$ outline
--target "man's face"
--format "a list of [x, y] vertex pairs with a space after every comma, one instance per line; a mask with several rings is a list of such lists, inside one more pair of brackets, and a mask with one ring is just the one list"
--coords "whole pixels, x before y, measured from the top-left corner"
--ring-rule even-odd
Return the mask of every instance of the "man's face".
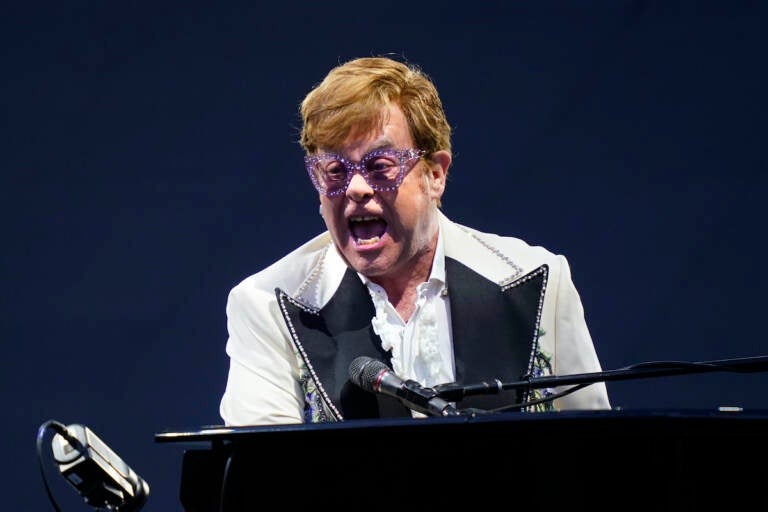
[[[426, 161], [414, 160], [407, 165], [409, 170], [398, 189], [391, 191], [376, 191], [370, 187], [361, 174], [355, 173], [345, 193], [332, 197], [320, 195], [322, 217], [337, 247], [349, 265], [359, 272], [376, 281], [380, 278], [395, 278], [408, 275], [419, 262], [428, 259], [430, 265], [437, 235], [437, 211], [436, 202], [443, 194], [447, 165], [430, 165], [430, 180], [424, 177]], [[351, 160], [358, 161], [372, 150], [386, 148], [413, 148], [413, 142], [404, 114], [398, 106], [390, 105], [386, 109], [385, 123], [381, 131], [347, 139], [336, 151]], [[444, 161], [450, 162], [450, 156], [441, 152]]]

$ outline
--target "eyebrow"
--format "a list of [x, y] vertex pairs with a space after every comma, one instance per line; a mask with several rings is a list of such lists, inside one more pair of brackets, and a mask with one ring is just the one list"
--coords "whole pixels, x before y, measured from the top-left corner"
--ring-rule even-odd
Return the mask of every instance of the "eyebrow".
[[393, 141], [387, 136], [383, 136], [378, 139], [374, 141], [372, 145], [369, 147], [365, 153], [366, 154], [376, 150], [390, 147], [394, 147]]
[[[388, 136], [384, 135], [375, 140], [366, 150], [362, 157], [364, 157], [372, 152], [382, 149], [388, 148], [395, 147], [394, 143]], [[351, 160], [346, 154], [339, 151], [322, 151], [320, 152], [329, 155], [338, 156], [346, 158]]]

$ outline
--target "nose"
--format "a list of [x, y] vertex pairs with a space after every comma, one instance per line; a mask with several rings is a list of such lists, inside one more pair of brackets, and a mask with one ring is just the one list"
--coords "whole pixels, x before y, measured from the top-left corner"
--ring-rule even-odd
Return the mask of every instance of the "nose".
[[364, 200], [374, 195], [374, 191], [364, 178], [360, 173], [355, 173], [352, 177], [346, 191], [347, 197], [357, 202]]

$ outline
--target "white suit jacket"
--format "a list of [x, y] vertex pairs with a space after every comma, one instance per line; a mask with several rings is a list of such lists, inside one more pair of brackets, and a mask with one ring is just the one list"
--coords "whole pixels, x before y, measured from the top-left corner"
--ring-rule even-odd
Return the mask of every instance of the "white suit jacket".
[[[226, 311], [229, 337], [225, 348], [231, 362], [226, 386], [219, 412], [226, 425], [259, 425], [342, 420], [347, 418], [407, 415], [407, 411], [361, 390], [347, 380], [347, 364], [358, 354], [388, 360], [369, 324], [374, 310], [368, 293], [357, 274], [348, 267], [335, 248], [329, 233], [325, 231], [263, 270], [244, 279], [230, 291]], [[498, 379], [504, 382], [545, 375], [569, 375], [602, 371], [586, 322], [581, 301], [574, 285], [566, 258], [512, 237], [484, 233], [453, 222], [440, 212], [439, 223], [444, 243], [456, 369], [456, 382], [465, 385]], [[598, 382], [553, 401], [555, 409], [610, 409], [605, 383]], [[516, 401], [498, 396], [473, 399], [468, 405], [480, 410]]]

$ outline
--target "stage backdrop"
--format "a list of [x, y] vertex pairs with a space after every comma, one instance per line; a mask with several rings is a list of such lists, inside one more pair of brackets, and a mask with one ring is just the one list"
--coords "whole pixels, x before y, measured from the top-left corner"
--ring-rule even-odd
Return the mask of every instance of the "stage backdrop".
[[[36, 430], [47, 419], [88, 425], [152, 486], [146, 511], [181, 510], [177, 498], [182, 449], [153, 442], [155, 432], [220, 423], [218, 408], [227, 373], [225, 304], [229, 288], [323, 230], [315, 194], [303, 169], [298, 137], [298, 103], [333, 65], [353, 57], [393, 53], [421, 66], [437, 83], [454, 133], [454, 159], [443, 211], [454, 220], [487, 231], [516, 236], [568, 257], [604, 369], [657, 360], [703, 361], [766, 354], [765, 319], [766, 130], [766, 8], [759, 2], [536, 1], [528, 2], [472, 2], [450, 7], [443, 2], [386, 2], [338, 5], [280, 2], [255, 5], [149, 2], [33, 2], [6, 8], [0, 17], [2, 224], [2, 434], [7, 463], [1, 486], [4, 510], [49, 509], [35, 451]], [[768, 408], [767, 375], [717, 374], [609, 383], [613, 406], [628, 409], [744, 407], [753, 410]], [[53, 481], [55, 496], [64, 510], [89, 509], [62, 480]]]

